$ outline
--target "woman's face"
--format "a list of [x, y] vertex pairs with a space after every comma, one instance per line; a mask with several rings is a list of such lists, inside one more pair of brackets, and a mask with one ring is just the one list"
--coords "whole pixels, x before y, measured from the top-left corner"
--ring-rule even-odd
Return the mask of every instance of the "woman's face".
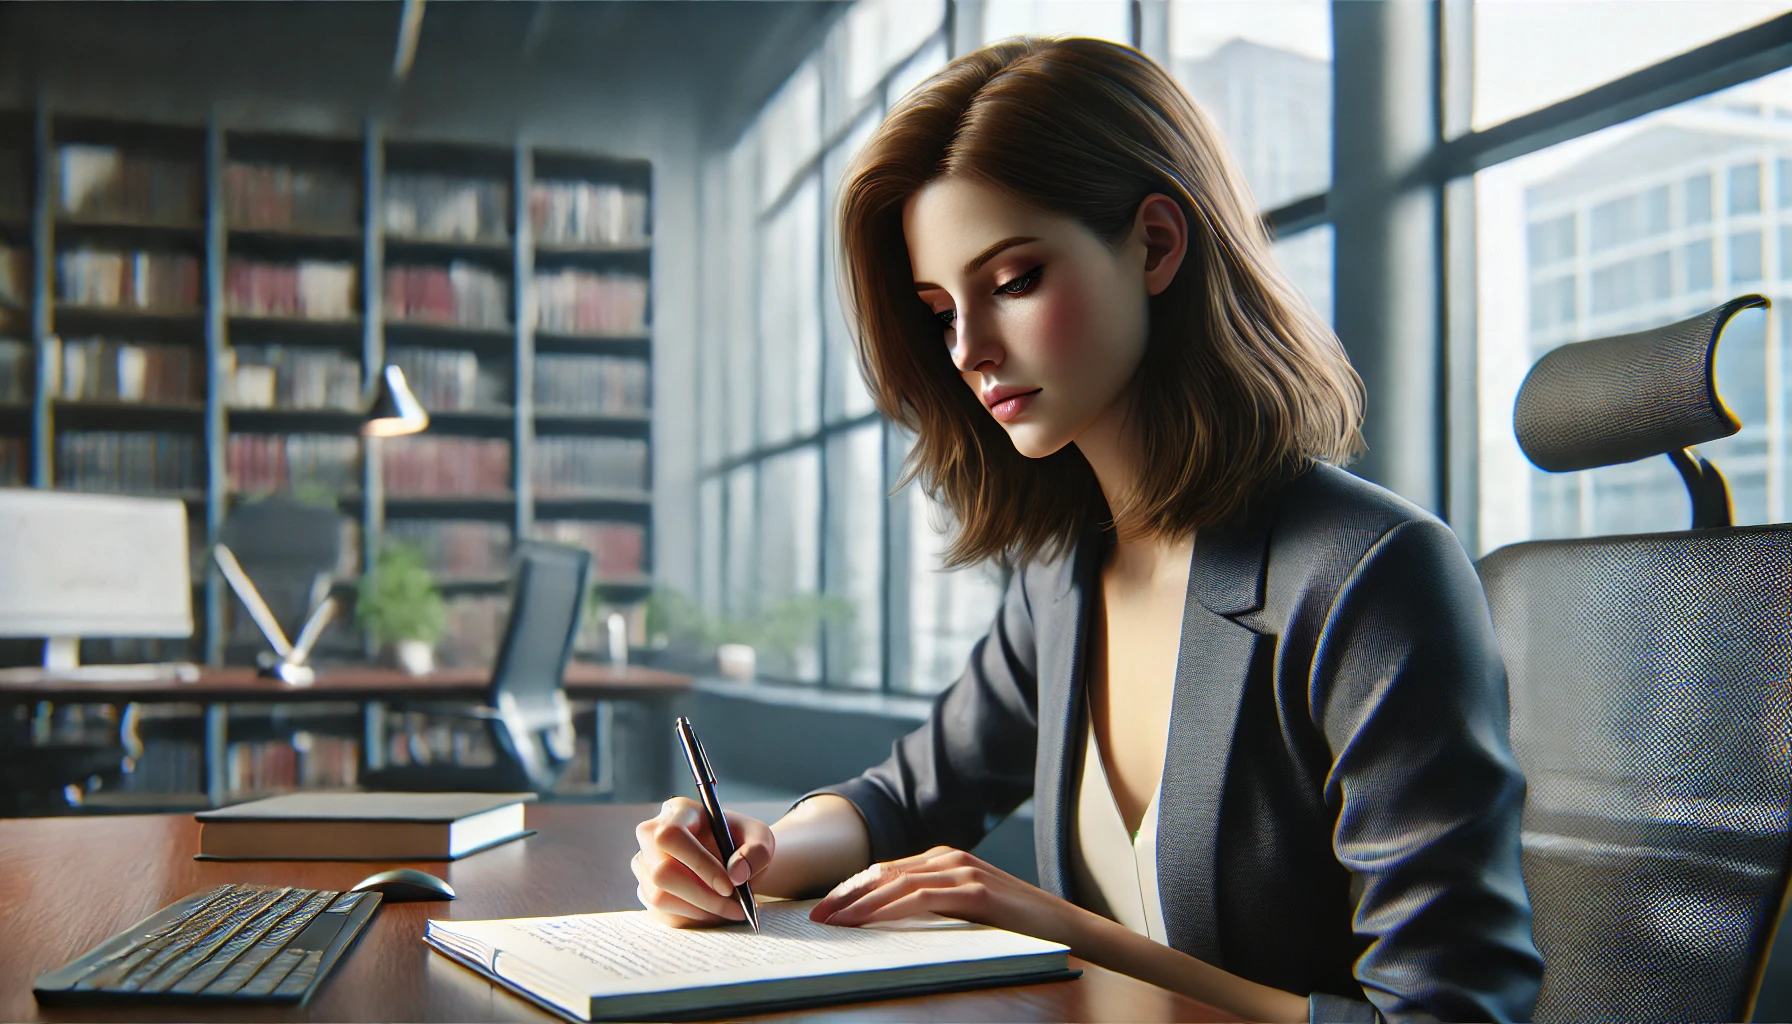
[[[1181, 257], [1182, 211], [1169, 197], [1155, 195], [1143, 201], [1131, 236], [1115, 249], [1073, 219], [1029, 210], [988, 186], [946, 176], [929, 183], [904, 203], [903, 223], [917, 294], [940, 319], [940, 337], [965, 383], [1004, 428], [1019, 452], [1033, 459], [1051, 455], [1100, 421], [1124, 417], [1123, 395], [1145, 352], [1148, 296], [1167, 286]], [[1173, 245], [1165, 246], [1167, 224], [1174, 221]]]

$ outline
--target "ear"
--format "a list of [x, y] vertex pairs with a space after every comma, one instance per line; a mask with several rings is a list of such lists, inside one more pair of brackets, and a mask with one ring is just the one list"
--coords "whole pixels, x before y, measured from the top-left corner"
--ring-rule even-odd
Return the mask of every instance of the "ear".
[[1148, 294], [1154, 296], [1163, 292], [1174, 278], [1187, 252], [1188, 232], [1187, 222], [1180, 204], [1166, 194], [1154, 193], [1142, 200], [1135, 218], [1133, 237], [1143, 244], [1145, 251], [1144, 272]]

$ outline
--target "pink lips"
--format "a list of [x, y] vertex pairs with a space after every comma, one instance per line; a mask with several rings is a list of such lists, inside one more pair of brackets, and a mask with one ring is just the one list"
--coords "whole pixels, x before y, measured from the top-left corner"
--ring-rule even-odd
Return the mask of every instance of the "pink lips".
[[992, 415], [1000, 421], [1009, 421], [1019, 416], [1032, 402], [1041, 389], [1026, 391], [1018, 389], [997, 389], [991, 397], [999, 400], [991, 402], [989, 406]]

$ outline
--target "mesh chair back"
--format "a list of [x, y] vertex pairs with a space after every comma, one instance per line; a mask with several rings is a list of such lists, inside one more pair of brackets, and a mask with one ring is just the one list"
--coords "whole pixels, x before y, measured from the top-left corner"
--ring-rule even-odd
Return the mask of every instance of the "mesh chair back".
[[342, 551], [342, 516], [332, 507], [300, 503], [283, 497], [268, 497], [233, 509], [222, 526], [219, 539], [228, 546], [273, 613], [289, 641], [295, 639], [311, 607], [314, 587], [320, 575], [326, 578], [337, 569]]
[[523, 765], [538, 790], [548, 789], [570, 756], [571, 717], [561, 684], [578, 629], [592, 561], [591, 553], [578, 548], [539, 542], [519, 543], [512, 564], [509, 622], [494, 667], [490, 695], [491, 705], [500, 710], [514, 758]]
[[1792, 525], [1516, 544], [1494, 552], [1478, 563], [1510, 680], [1512, 746], [1529, 785], [1523, 823], [1523, 869], [1534, 912], [1534, 936], [1546, 967], [1536, 1020], [1747, 1020], [1786, 892], [1792, 761]]

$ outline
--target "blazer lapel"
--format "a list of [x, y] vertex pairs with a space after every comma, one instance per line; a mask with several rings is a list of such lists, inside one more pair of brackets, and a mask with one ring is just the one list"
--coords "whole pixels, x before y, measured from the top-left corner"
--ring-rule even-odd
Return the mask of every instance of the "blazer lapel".
[[1192, 558], [1163, 773], [1156, 849], [1159, 895], [1170, 945], [1218, 967], [1225, 966], [1218, 925], [1216, 861], [1221, 804], [1231, 749], [1245, 686], [1260, 656], [1272, 649], [1272, 641], [1231, 618], [1261, 609], [1268, 533], [1264, 514], [1235, 527], [1209, 530], [1197, 536]]
[[1082, 667], [1088, 648], [1088, 623], [1105, 537], [1093, 527], [1081, 536], [1072, 555], [1059, 563], [1059, 571], [1048, 579], [1050, 591], [1036, 607], [1035, 634], [1039, 656], [1036, 700], [1038, 717], [1035, 800], [1035, 846], [1040, 887], [1061, 898], [1072, 899], [1067, 844], [1074, 817], [1069, 813], [1071, 775], [1067, 753], [1082, 728]]

